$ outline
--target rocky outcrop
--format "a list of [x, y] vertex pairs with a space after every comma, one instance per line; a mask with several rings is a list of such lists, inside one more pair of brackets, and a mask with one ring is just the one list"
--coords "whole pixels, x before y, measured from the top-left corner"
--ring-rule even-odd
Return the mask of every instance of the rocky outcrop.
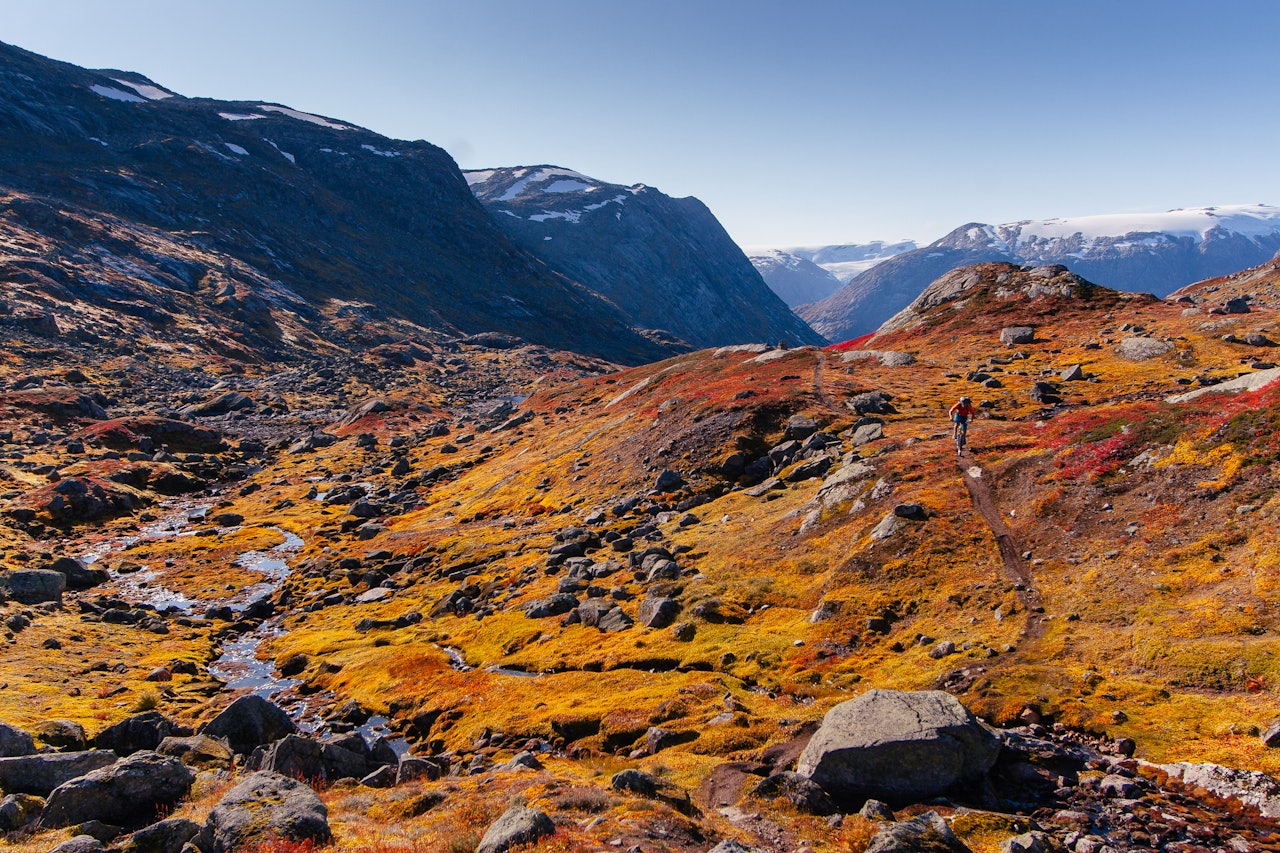
[[917, 802], [938, 796], [961, 785], [980, 781], [995, 763], [1000, 748], [998, 739], [953, 697], [941, 691], [909, 692], [874, 690], [835, 707], [827, 715], [799, 758], [797, 772], [815, 782], [838, 800], [853, 803], [872, 797], [894, 804]]
[[969, 848], [958, 838], [948, 825], [936, 812], [931, 811], [916, 817], [891, 825], [873, 836], [865, 853], [970, 853]]

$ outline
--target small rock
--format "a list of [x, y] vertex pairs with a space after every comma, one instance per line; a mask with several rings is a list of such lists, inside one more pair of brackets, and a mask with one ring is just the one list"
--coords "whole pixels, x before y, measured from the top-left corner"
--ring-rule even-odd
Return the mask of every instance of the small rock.
[[512, 847], [519, 845], [529, 845], [555, 832], [555, 825], [547, 815], [539, 810], [520, 806], [513, 806], [492, 824], [487, 829], [475, 853], [504, 853]]

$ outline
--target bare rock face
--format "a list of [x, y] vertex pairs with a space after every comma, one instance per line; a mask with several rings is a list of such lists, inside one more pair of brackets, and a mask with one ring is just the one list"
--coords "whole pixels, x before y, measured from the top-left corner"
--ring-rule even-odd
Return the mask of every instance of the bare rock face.
[[5, 723], [0, 723], [0, 757], [10, 757], [31, 755], [35, 753], [34, 740], [30, 734], [18, 728]]
[[229, 853], [234, 850], [249, 849], [255, 845], [274, 839], [302, 842], [309, 840], [321, 845], [332, 838], [327, 818], [327, 808], [320, 799], [307, 785], [270, 772], [256, 772], [247, 777], [227, 794], [211, 812], [204, 827], [193, 842], [204, 853]]
[[931, 811], [916, 817], [893, 825], [873, 836], [866, 853], [969, 853], [969, 848], [957, 838], [945, 821], [935, 812]]
[[940, 795], [958, 785], [979, 780], [993, 767], [999, 751], [999, 740], [953, 697], [941, 691], [910, 692], [872, 690], [860, 697], [832, 708], [798, 760], [797, 772], [817, 783], [836, 799], [852, 802], [873, 798], [896, 804], [919, 802]]
[[1173, 349], [1173, 345], [1168, 342], [1146, 337], [1129, 337], [1122, 340], [1116, 351], [1122, 358], [1132, 361], [1141, 361], [1146, 360], [1164, 355]]
[[154, 817], [156, 809], [176, 802], [188, 793], [196, 775], [178, 760], [149, 752], [140, 752], [115, 763], [64, 783], [51, 793], [45, 805], [41, 819], [43, 824], [50, 827], [71, 825], [93, 820], [124, 825]]

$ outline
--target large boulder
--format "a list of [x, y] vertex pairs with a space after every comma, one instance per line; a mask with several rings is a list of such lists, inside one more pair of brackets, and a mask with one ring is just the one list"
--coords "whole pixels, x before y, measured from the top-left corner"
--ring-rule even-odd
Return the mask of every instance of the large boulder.
[[10, 571], [0, 574], [0, 588], [16, 601], [25, 604], [33, 604], [45, 602], [61, 602], [63, 593], [66, 588], [66, 576], [58, 572], [47, 570], [24, 569]]
[[204, 827], [193, 842], [204, 853], [228, 853], [275, 840], [326, 843], [332, 838], [327, 818], [327, 807], [307, 785], [277, 774], [268, 772], [254, 772], [234, 787], [212, 810]]
[[65, 783], [51, 793], [42, 812], [41, 821], [47, 827], [67, 826], [93, 820], [125, 826], [153, 818], [158, 808], [171, 805], [186, 796], [195, 779], [195, 773], [176, 759], [149, 752], [140, 752]]
[[82, 752], [60, 753], [47, 753], [5, 758], [0, 758], [0, 788], [7, 793], [25, 793], [47, 797], [52, 791], [68, 781], [112, 764], [118, 759], [113, 752], [102, 750], [93, 750]]
[[317, 741], [298, 735], [289, 735], [274, 743], [267, 749], [257, 769], [271, 772], [301, 780], [320, 780], [328, 778], [325, 772], [322, 745]]
[[164, 739], [175, 734], [179, 727], [155, 710], [129, 717], [101, 731], [94, 739], [94, 745], [99, 749], [108, 749], [123, 757], [139, 751], [149, 750], [154, 752]]
[[73, 557], [64, 556], [57, 559], [49, 566], [49, 570], [62, 574], [66, 579], [66, 588], [71, 589], [88, 589], [106, 582], [109, 576], [106, 570], [90, 568], [81, 560]]
[[797, 772], [824, 787], [835, 799], [852, 803], [871, 798], [899, 804], [923, 801], [940, 795], [960, 785], [982, 779], [995, 762], [1000, 748], [998, 739], [952, 696], [940, 691], [910, 692], [874, 690], [830, 710], [798, 760]]
[[1117, 354], [1122, 358], [1132, 361], [1143, 361], [1164, 355], [1173, 349], [1173, 344], [1165, 341], [1144, 337], [1127, 337], [1122, 340], [1116, 350]]
[[23, 794], [11, 794], [0, 800], [0, 833], [22, 829], [36, 820], [43, 806], [43, 800], [33, 795]]
[[171, 818], [151, 825], [135, 832], [116, 843], [115, 848], [121, 853], [180, 853], [186, 843], [196, 836], [201, 828], [200, 824], [185, 818]]
[[555, 832], [555, 825], [545, 813], [535, 809], [519, 806], [513, 806], [488, 827], [475, 853], [504, 853], [512, 847], [518, 845], [528, 845]]
[[10, 757], [31, 755], [35, 753], [34, 739], [29, 733], [6, 723], [0, 723], [0, 757]]
[[237, 699], [201, 729], [200, 733], [212, 737], [225, 738], [234, 752], [246, 755], [257, 748], [298, 732], [297, 726], [283, 709], [261, 697], [250, 694]]
[[892, 825], [873, 836], [864, 853], [970, 853], [969, 848], [957, 838], [948, 825], [936, 812], [930, 811], [916, 817]]

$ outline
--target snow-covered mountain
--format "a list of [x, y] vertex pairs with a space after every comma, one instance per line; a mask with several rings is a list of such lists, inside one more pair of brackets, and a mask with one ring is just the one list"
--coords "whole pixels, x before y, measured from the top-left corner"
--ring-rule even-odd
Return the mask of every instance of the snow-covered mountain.
[[1026, 265], [1063, 264], [1085, 278], [1115, 289], [1165, 295], [1189, 283], [1259, 265], [1280, 252], [1280, 207], [1259, 204], [1180, 209], [1161, 213], [1105, 215], [1017, 222], [994, 226], [981, 223], [967, 223], [926, 247], [899, 254], [861, 273], [830, 296], [797, 312], [826, 337], [839, 341], [870, 332], [917, 297], [934, 279], [957, 267], [977, 262], [1002, 261]]
[[824, 342], [773, 293], [707, 207], [695, 198], [672, 198], [642, 183], [629, 186], [605, 183], [569, 169], [546, 165], [469, 171], [464, 174], [472, 190], [497, 224], [516, 244], [544, 260], [550, 268], [610, 299], [639, 327], [669, 332], [698, 348], [738, 343], [787, 341], [792, 344], [818, 344]]
[[826, 298], [855, 276], [891, 257], [918, 248], [915, 242], [907, 240], [891, 243], [880, 241], [858, 244], [844, 244], [771, 248], [761, 247], [746, 249], [748, 256], [768, 285], [793, 308]]

